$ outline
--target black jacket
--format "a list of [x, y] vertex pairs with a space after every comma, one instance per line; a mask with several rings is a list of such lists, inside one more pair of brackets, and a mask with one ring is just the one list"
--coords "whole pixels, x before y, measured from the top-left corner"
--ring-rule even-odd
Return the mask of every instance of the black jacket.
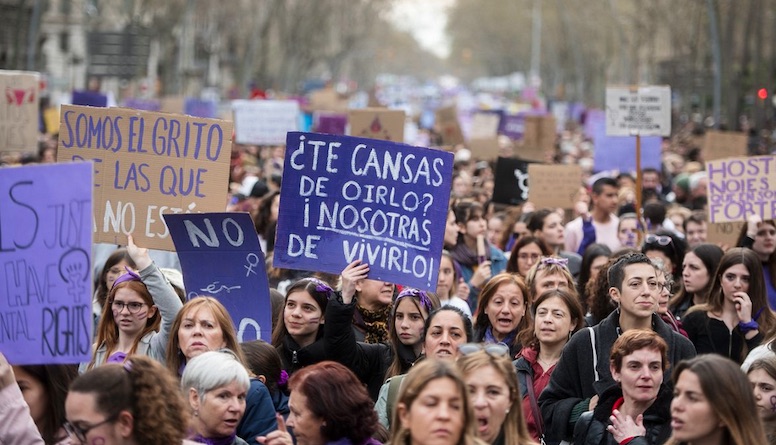
[[276, 348], [280, 356], [283, 368], [290, 375], [303, 367], [308, 366], [326, 360], [323, 336], [321, 336], [313, 343], [305, 347], [301, 347], [292, 339], [290, 335], [286, 335], [282, 342], [282, 345]]
[[[548, 445], [557, 444], [564, 439], [571, 439], [575, 421], [582, 412], [587, 411], [587, 404], [592, 396], [599, 394], [614, 384], [609, 368], [609, 360], [611, 347], [619, 335], [619, 312], [615, 311], [599, 324], [591, 328], [585, 328], [574, 334], [564, 348], [560, 359], [553, 372], [549, 384], [538, 398], [545, 426], [545, 439]], [[654, 313], [652, 319], [652, 327], [668, 344], [668, 358], [671, 365], [675, 364], [682, 360], [694, 357], [696, 353], [692, 343], [686, 338], [674, 331]], [[590, 330], [595, 331], [598, 381], [596, 381], [593, 365], [592, 350]], [[671, 366], [664, 372], [664, 382], [670, 382]]]
[[[611, 423], [609, 420], [615, 403], [622, 395], [622, 389], [616, 384], [605, 391], [595, 409], [584, 413], [579, 419], [575, 427], [573, 436], [575, 445], [619, 445], [607, 428]], [[656, 400], [646, 411], [643, 416], [643, 422], [646, 429], [646, 435], [634, 438], [626, 444], [630, 445], [661, 445], [671, 436], [670, 420], [670, 405], [672, 398], [672, 391], [670, 387], [664, 384], [660, 389]]]

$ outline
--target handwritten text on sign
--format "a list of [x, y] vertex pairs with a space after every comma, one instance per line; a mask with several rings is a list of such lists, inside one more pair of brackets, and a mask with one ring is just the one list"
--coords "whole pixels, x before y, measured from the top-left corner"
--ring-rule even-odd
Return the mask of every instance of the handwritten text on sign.
[[90, 253], [92, 239], [91, 220], [92, 203], [91, 164], [77, 164], [37, 166], [0, 169], [0, 301], [0, 349], [12, 364], [38, 364], [77, 363], [90, 359], [92, 322]]
[[671, 97], [670, 86], [650, 86], [637, 88], [619, 87], [607, 87], [606, 92], [606, 134], [610, 136], [670, 136], [671, 130]]
[[776, 215], [776, 156], [761, 156], [757, 157], [728, 158], [706, 162], [708, 178], [709, 218], [710, 223], [743, 221], [753, 214], [757, 214], [763, 219], [773, 219]]
[[449, 196], [453, 157], [451, 153], [378, 140], [341, 136], [294, 132], [288, 134], [274, 261], [276, 267], [339, 273], [349, 263], [358, 258], [371, 265], [369, 278], [429, 289], [436, 287]]
[[172, 250], [172, 243], [161, 215], [165, 213], [185, 213], [223, 210], [225, 206], [231, 145], [232, 126], [229, 122], [176, 115], [115, 108], [98, 108], [71, 106], [63, 106], [60, 125], [58, 161], [83, 160], [94, 160], [94, 226], [97, 242], [120, 243], [126, 233], [132, 233], [138, 244], [146, 247]]
[[38, 112], [40, 99], [38, 94], [39, 74], [35, 72], [11, 71], [0, 70], [0, 92], [3, 96], [0, 101], [0, 152], [10, 151], [36, 153], [37, 149], [39, 118]]
[[271, 333], [271, 305], [264, 256], [259, 246], [259, 240], [250, 216], [246, 213], [206, 213], [194, 214], [164, 215], [180, 259], [188, 300], [200, 296], [211, 296], [219, 300], [226, 308], [234, 321], [240, 342], [261, 339], [269, 342]]

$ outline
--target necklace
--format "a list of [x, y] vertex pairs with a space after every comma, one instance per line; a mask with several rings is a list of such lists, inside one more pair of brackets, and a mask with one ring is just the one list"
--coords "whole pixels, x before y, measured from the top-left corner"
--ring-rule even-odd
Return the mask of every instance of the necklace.
[[548, 369], [555, 365], [559, 360], [559, 357], [548, 361], [544, 360], [540, 358], [537, 358], [537, 362], [541, 365], [546, 369]]

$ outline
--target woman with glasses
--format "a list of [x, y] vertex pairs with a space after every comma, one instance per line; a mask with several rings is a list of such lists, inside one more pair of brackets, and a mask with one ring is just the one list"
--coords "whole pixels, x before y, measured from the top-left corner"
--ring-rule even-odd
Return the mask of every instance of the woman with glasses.
[[758, 215], [752, 215], [744, 226], [736, 244], [738, 246], [750, 248], [757, 254], [761, 261], [769, 305], [772, 310], [776, 310], [776, 221], [772, 220], [768, 220], [762, 221]]
[[741, 364], [749, 351], [758, 346], [776, 327], [776, 320], [768, 305], [760, 260], [752, 250], [744, 248], [729, 249], [722, 258], [715, 276], [707, 304], [695, 306], [688, 311], [683, 320], [683, 326], [699, 354], [714, 353], [722, 355]]
[[78, 444], [97, 444], [108, 445], [131, 444], [193, 444], [184, 439], [188, 426], [188, 410], [174, 378], [161, 364], [144, 356], [132, 356], [122, 364], [108, 364], [89, 371], [73, 381], [65, 404], [67, 421], [64, 425], [72, 441]]
[[553, 254], [559, 256], [568, 260], [568, 267], [573, 277], [577, 276], [580, 270], [582, 259], [580, 255], [575, 252], [571, 252], [562, 250], [565, 245], [563, 218], [556, 210], [544, 208], [534, 212], [531, 218], [528, 222], [528, 230], [535, 236], [545, 242], [551, 250]]
[[683, 261], [681, 279], [681, 286], [679, 290], [669, 301], [669, 309], [677, 319], [682, 319], [690, 307], [706, 303], [713, 284], [713, 278], [724, 252], [719, 246], [708, 243], [698, 245], [686, 254]]
[[649, 234], [645, 236], [641, 251], [651, 259], [657, 258], [662, 261], [667, 272], [674, 276], [678, 276], [682, 266], [685, 253], [687, 249], [686, 242], [677, 236], [672, 232], [664, 230], [660, 230], [654, 234]]
[[484, 345], [476, 344], [461, 345], [461, 354], [457, 363], [463, 374], [476, 421], [477, 428], [476, 435], [488, 444], [497, 445], [511, 444], [520, 445], [535, 445], [527, 429], [519, 399], [520, 395], [516, 374], [508, 356], [508, 349], [502, 344]]
[[677, 320], [669, 310], [668, 306], [671, 295], [673, 284], [670, 274], [667, 273], [663, 267], [662, 262], [654, 258], [652, 261], [656, 269], [656, 275], [658, 287], [658, 303], [656, 312], [665, 323], [674, 331], [687, 337], [686, 331], [682, 328], [681, 321]]
[[538, 397], [547, 385], [555, 366], [560, 358], [561, 352], [573, 333], [584, 327], [584, 314], [576, 296], [566, 290], [554, 289], [542, 293], [531, 306], [532, 319], [528, 327], [520, 333], [522, 343], [525, 345], [514, 364], [522, 397], [522, 408], [530, 434], [538, 442], [544, 434], [543, 423], [538, 403]]
[[139, 247], [134, 244], [132, 236], [128, 235], [127, 250], [138, 269], [139, 274], [129, 270], [115, 280], [108, 296], [96, 334], [95, 349], [91, 362], [80, 371], [94, 368], [105, 363], [121, 363], [132, 355], [147, 355], [163, 363], [165, 361], [166, 349], [173, 323], [183, 304], [172, 286], [149, 256], [148, 249]]
[[540, 239], [531, 235], [525, 235], [518, 240], [514, 245], [507, 263], [506, 272], [513, 273], [525, 278], [532, 266], [538, 262], [543, 256], [551, 256], [552, 252], [548, 246]]
[[475, 315], [475, 342], [494, 343], [502, 343], [508, 347], [510, 357], [515, 357], [521, 348], [517, 334], [528, 325], [529, 321], [525, 316], [528, 305], [528, 292], [524, 280], [518, 276], [507, 273], [502, 273], [492, 278], [482, 290]]

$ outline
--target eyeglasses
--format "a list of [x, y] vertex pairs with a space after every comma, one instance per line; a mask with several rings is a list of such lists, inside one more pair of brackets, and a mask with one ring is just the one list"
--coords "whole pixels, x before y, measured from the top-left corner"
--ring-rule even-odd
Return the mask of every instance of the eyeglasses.
[[673, 281], [668, 281], [664, 283], [662, 283], [662, 284], [658, 282], [658, 287], [662, 290], [660, 291], [665, 290], [669, 293], [672, 293], [673, 285]]
[[114, 414], [114, 415], [96, 424], [83, 428], [75, 425], [67, 421], [64, 422], [63, 426], [68, 435], [72, 439], [76, 439], [80, 443], [85, 443], [88, 432], [100, 426], [114, 421], [118, 418], [118, 414]]
[[654, 235], [650, 234], [645, 237], [645, 243], [650, 244], [657, 244], [661, 246], [666, 246], [672, 243], [672, 240], [670, 236], [662, 236]]
[[538, 254], [520, 253], [518, 255], [518, 259], [522, 260], [526, 260], [537, 261], [540, 257], [542, 255]]
[[132, 302], [126, 303], [119, 301], [112, 301], [112, 309], [119, 313], [126, 307], [130, 314], [137, 314], [145, 304], [145, 303], [136, 302]]
[[483, 351], [492, 356], [497, 357], [508, 356], [509, 352], [509, 347], [503, 343], [490, 343], [486, 344], [480, 343], [467, 343], [459, 346], [460, 353], [464, 355], [469, 355], [479, 351]]

